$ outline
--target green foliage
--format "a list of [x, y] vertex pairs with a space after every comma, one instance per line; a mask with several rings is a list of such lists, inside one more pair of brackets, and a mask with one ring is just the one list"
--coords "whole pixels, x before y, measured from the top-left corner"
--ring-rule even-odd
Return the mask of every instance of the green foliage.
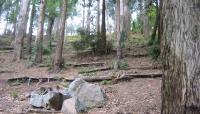
[[12, 91], [11, 94], [10, 94], [13, 99], [14, 99], [18, 98], [19, 94], [18, 96], [18, 92], [14, 91]]
[[48, 48], [43, 48], [43, 54], [46, 55], [51, 55], [52, 51], [50, 48], [51, 47], [46, 47]]
[[79, 28], [78, 30], [77, 28], [78, 35], [79, 33], [79, 38], [80, 40], [73, 42], [72, 43], [73, 48], [77, 51], [84, 50], [90, 47], [91, 47], [91, 46], [96, 39], [97, 39], [96, 35], [91, 35], [85, 30], [81, 28]]
[[149, 52], [153, 59], [158, 59], [158, 58], [160, 55], [160, 47], [158, 43], [154, 44], [150, 47]]
[[108, 85], [112, 84], [112, 81], [108, 80], [102, 80], [101, 83], [103, 85]]
[[118, 64], [119, 71], [120, 70], [127, 70], [129, 67], [129, 63], [128, 65], [127, 61], [120, 61]]
[[139, 20], [138, 18], [136, 21], [135, 19], [132, 23], [132, 32], [135, 33], [140, 33], [142, 30], [142, 25], [140, 21]]

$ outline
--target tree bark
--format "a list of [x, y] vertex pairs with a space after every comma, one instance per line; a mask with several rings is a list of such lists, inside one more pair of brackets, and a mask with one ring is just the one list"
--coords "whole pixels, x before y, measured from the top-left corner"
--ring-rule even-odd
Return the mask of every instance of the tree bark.
[[24, 42], [24, 38], [26, 34], [26, 30], [27, 24], [26, 24], [28, 17], [28, 9], [30, 0], [25, 0], [21, 1], [21, 3], [19, 15], [19, 19], [17, 23], [17, 26], [15, 40], [14, 49], [13, 60], [15, 61], [19, 61], [23, 58]]
[[126, 38], [128, 38], [128, 37], [130, 30], [130, 19], [131, 15], [129, 10], [129, 6], [130, 0], [124, 0], [124, 23], [125, 21], [124, 25], [124, 29]]
[[90, 7], [91, 9], [91, 4], [92, 0], [88, 0], [88, 4], [87, 7], [88, 5], [87, 16], [87, 20], [86, 24], [87, 22], [86, 30], [89, 34], [90, 33], [90, 29], [91, 19], [91, 12]]
[[32, 38], [33, 28], [33, 24], [35, 13], [35, 1], [37, 0], [32, 0], [32, 8], [31, 12], [30, 21], [29, 32], [27, 40], [27, 53], [30, 54], [31, 54], [32, 47], [31, 43], [32, 45]]
[[122, 58], [122, 52], [121, 41], [120, 26], [120, 20], [121, 22], [120, 18], [121, 20], [120, 15], [120, 8], [121, 4], [120, 6], [120, 0], [116, 1], [116, 23], [115, 21], [116, 26], [116, 30], [117, 44], [117, 58], [118, 60]]
[[97, 0], [97, 28], [96, 26], [97, 33], [98, 38], [100, 35], [100, 0]]
[[144, 13], [143, 18], [143, 26], [144, 38], [146, 39], [150, 38], [150, 34], [149, 25], [149, 19], [148, 14], [149, 4], [150, 0], [144, 0], [144, 6], [143, 11], [144, 11], [143, 15]]
[[49, 17], [48, 20], [47, 34], [47, 37], [49, 42], [48, 46], [51, 50], [52, 46], [52, 32], [54, 21], [55, 19], [53, 17]]
[[83, 17], [82, 28], [85, 28], [85, 3], [86, 5], [85, 0], [83, 0]]
[[200, 50], [199, 52], [200, 46], [200, 13], [199, 15], [200, 7], [199, 9], [200, 4], [200, 0], [163, 0], [163, 8], [162, 12], [163, 22], [162, 50], [164, 71], [164, 74], [162, 86], [162, 114], [200, 114], [200, 80], [199, 82], [200, 76]]
[[35, 63], [40, 63], [42, 62], [43, 48], [43, 40], [44, 26], [45, 14], [46, 0], [40, 0], [40, 14], [39, 21], [38, 30], [35, 43], [36, 49], [35, 59]]
[[63, 1], [62, 5], [63, 4], [61, 12], [61, 18], [59, 27], [60, 31], [59, 36], [58, 43], [57, 43], [55, 55], [53, 63], [53, 71], [56, 72], [60, 70], [63, 66], [64, 65], [63, 61], [64, 62], [62, 57], [63, 49], [63, 45], [65, 34], [65, 26], [67, 7], [66, 8], [68, 0], [63, 0]]
[[102, 7], [102, 19], [101, 32], [101, 44], [102, 52], [105, 53], [106, 53], [106, 24], [105, 20], [106, 16], [105, 11], [106, 9], [105, 0], [103, 0]]

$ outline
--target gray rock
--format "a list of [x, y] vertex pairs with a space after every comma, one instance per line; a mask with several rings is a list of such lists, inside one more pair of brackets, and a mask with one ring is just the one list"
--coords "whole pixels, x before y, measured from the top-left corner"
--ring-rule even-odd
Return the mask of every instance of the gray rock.
[[59, 92], [55, 91], [57, 92], [50, 90], [49, 90], [46, 88], [41, 88], [37, 90], [36, 90], [31, 93], [30, 104], [35, 107], [40, 108], [51, 108], [56, 110], [60, 110], [62, 106], [64, 100], [67, 99], [71, 98], [71, 96], [67, 94], [63, 94]]
[[71, 93], [72, 97], [77, 97], [82, 104], [84, 104], [85, 108], [85, 112], [86, 111], [91, 108], [97, 107], [101, 107], [105, 105], [106, 101], [106, 96], [105, 94], [100, 87], [100, 86], [93, 84], [91, 84], [87, 82], [82, 79], [79, 78], [72, 82], [69, 86], [69, 93]]
[[85, 109], [83, 104], [80, 102], [78, 98], [74, 97], [69, 99], [68, 99], [63, 102], [62, 109], [61, 110], [62, 114], [76, 114], [80, 112], [83, 112], [84, 108]]

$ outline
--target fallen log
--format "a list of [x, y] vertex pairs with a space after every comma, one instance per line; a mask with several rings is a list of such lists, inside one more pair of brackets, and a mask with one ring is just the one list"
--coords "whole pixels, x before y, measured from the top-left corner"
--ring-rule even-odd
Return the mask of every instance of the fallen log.
[[162, 66], [133, 66], [135, 67], [130, 67], [125, 70], [129, 70], [134, 69], [145, 70], [149, 70], [158, 69], [162, 69]]
[[85, 63], [75, 64], [71, 63], [65, 64], [68, 66], [77, 67], [81, 67], [94, 66], [102, 66], [106, 63], [102, 62], [94, 62], [90, 63]]
[[0, 50], [13, 50], [13, 47], [9, 46], [0, 46]]
[[[113, 78], [116, 78], [116, 80], [128, 80], [136, 78], [155, 78], [162, 77], [162, 72], [160, 71], [156, 71], [158, 72], [148, 73], [134, 73], [122, 74], [117, 77], [113, 77], [112, 75], [100, 76], [97, 77], [93, 76], [80, 76], [72, 78], [66, 78], [62, 77], [58, 78], [59, 77], [49, 78], [36, 78], [28, 77], [12, 78], [7, 80], [8, 84], [12, 86], [19, 85], [22, 83], [28, 83], [29, 86], [31, 82], [40, 83], [56, 81], [66, 81], [71, 82], [75, 80], [77, 78], [81, 78], [86, 81], [91, 82], [97, 82], [105, 80], [113, 80]], [[17, 83], [17, 84], [15, 83], [16, 81]]]
[[15, 71], [11, 71], [3, 70], [5, 71], [0, 71], [0, 74], [7, 73], [17, 73]]
[[128, 53], [123, 56], [128, 57], [146, 57], [150, 55], [147, 53], [145, 53], [133, 54]]
[[61, 113], [61, 111], [50, 110], [40, 109], [36, 109], [30, 108], [26, 110], [25, 113], [36, 113], [45, 114], [49, 113], [50, 114], [57, 113]]
[[105, 71], [114, 69], [111, 67], [104, 67], [102, 68], [97, 68], [85, 71], [80, 71], [79, 74], [88, 73], [96, 72], [101, 71]]

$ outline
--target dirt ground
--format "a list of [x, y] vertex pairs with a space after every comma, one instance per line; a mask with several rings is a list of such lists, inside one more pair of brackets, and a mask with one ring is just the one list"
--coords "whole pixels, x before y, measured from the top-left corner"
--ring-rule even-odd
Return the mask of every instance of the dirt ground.
[[[161, 93], [160, 95], [161, 87], [161, 78], [157, 78], [151, 79], [146, 78], [142, 79], [134, 79], [127, 81], [123, 81], [113, 85], [103, 85], [100, 83], [98, 83], [106, 92], [108, 99], [107, 105], [101, 108], [91, 109], [87, 114], [160, 114], [161, 104]], [[36, 67], [30, 68], [27, 67], [29, 63], [25, 60], [17, 63], [12, 62], [12, 53], [0, 53], [0, 71], [13, 71], [11, 72], [4, 72], [0, 73], [0, 113], [5, 114], [14, 114], [21, 113], [23, 108], [24, 109], [29, 106], [28, 99], [24, 100], [20, 100], [20, 96], [24, 96], [37, 88], [43, 86], [53, 86], [59, 84], [60, 82], [43, 83], [39, 85], [32, 83], [29, 87], [27, 84], [23, 84], [16, 86], [9, 86], [6, 81], [11, 78], [21, 77], [25, 76], [38, 77], [52, 77], [56, 76], [61, 77], [73, 77], [77, 76], [79, 71], [90, 69], [91, 68], [67, 68], [59, 73], [55, 74], [49, 72], [47, 67], [41, 68]], [[105, 62], [107, 66], [113, 61], [115, 57], [114, 55], [104, 56], [95, 56], [91, 54], [85, 55], [77, 55], [74, 53], [70, 54], [65, 51], [64, 57], [66, 62], [70, 61], [74, 63], [89, 62]], [[151, 57], [130, 57], [123, 59], [129, 63], [129, 67], [136, 66], [157, 66], [158, 64], [157, 62], [151, 59]], [[111, 69], [110, 71], [106, 71], [94, 73], [89, 75], [101, 76], [105, 76], [103, 75], [113, 72]], [[133, 72], [133, 70], [129, 70], [126, 72]], [[17, 95], [16, 99], [12, 98]]]

